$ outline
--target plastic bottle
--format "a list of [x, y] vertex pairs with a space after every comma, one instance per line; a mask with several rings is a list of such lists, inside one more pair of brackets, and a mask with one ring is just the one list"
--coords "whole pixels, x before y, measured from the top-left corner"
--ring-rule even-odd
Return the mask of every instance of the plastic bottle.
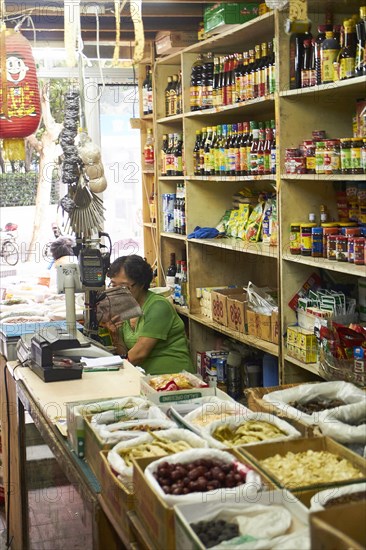
[[334, 36], [333, 32], [327, 31], [326, 33], [326, 37], [321, 46], [321, 84], [330, 83], [334, 81], [334, 63], [337, 59], [339, 51], [339, 47], [337, 42]]

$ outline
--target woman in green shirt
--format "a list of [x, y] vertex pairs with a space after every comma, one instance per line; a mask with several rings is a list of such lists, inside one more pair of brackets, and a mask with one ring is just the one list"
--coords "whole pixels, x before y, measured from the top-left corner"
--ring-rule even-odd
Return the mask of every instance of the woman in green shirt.
[[152, 267], [141, 257], [137, 255], [131, 255], [118, 258], [111, 264], [108, 273], [112, 286], [126, 286], [142, 309], [142, 316], [118, 323], [108, 323], [107, 327], [111, 334], [113, 342], [119, 353], [123, 354], [128, 349], [128, 360], [133, 364], [143, 367], [147, 374], [160, 374], [181, 372], [183, 370], [194, 372], [192, 361], [189, 353], [184, 324], [171, 303], [163, 296], [158, 295], [149, 290], [153, 275]]

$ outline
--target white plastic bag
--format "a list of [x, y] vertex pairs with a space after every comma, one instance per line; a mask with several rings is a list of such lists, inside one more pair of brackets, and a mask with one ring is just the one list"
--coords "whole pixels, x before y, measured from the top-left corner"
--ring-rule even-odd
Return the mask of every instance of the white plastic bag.
[[317, 493], [311, 498], [310, 503], [310, 512], [316, 512], [325, 509], [325, 505], [329, 500], [354, 493], [366, 491], [366, 482], [361, 483], [356, 483], [348, 485], [341, 487], [335, 487], [324, 490]]
[[[191, 424], [193, 429], [201, 431], [204, 431], [208, 429], [212, 422], [218, 421], [218, 416], [222, 422], [232, 418], [239, 420], [246, 418], [251, 412], [249, 409], [237, 402], [231, 402], [215, 398], [215, 400], [207, 401], [185, 416], [184, 419], [188, 424]], [[196, 421], [200, 422], [197, 424], [194, 422]], [[212, 419], [210, 422], [210, 416]]]
[[228, 447], [229, 445], [222, 442], [213, 437], [213, 434], [216, 429], [224, 424], [234, 428], [238, 427], [248, 421], [267, 422], [275, 426], [285, 433], [282, 435], [278, 435], [277, 437], [260, 441], [245, 443], [239, 443], [238, 446], [242, 446], [254, 444], [258, 445], [261, 444], [270, 443], [301, 437], [301, 433], [287, 422], [271, 414], [258, 412], [259, 413], [250, 413], [246, 415], [245, 419], [239, 420], [228, 418], [225, 422], [218, 421], [211, 423], [207, 430], [202, 432], [202, 436], [206, 438], [210, 446], [213, 447], [223, 449]]
[[93, 404], [95, 409], [90, 412], [98, 412], [92, 416], [91, 423], [100, 425], [111, 424], [123, 420], [125, 421], [151, 418], [149, 419], [167, 419], [166, 415], [156, 406], [144, 398], [136, 397], [126, 397], [128, 398], [117, 399], [113, 401], [104, 402], [100, 402], [100, 408], [98, 411], [98, 403]]
[[294, 402], [306, 403], [317, 398], [339, 399], [345, 402], [346, 404], [336, 408], [322, 411], [322, 419], [331, 411], [342, 409], [354, 403], [361, 403], [366, 401], [366, 392], [350, 383], [339, 381], [332, 382], [323, 382], [311, 384], [303, 384], [282, 390], [280, 390], [263, 395], [264, 400], [271, 403], [280, 410], [286, 413], [286, 415], [309, 425], [318, 424], [320, 417], [320, 412], [315, 412], [310, 415], [299, 410], [288, 404]]
[[[114, 445], [123, 440], [130, 440], [141, 436], [142, 434], [147, 433], [147, 429], [152, 431], [159, 430], [164, 430], [176, 428], [176, 424], [172, 421], [167, 419], [149, 419], [145, 419], [125, 422], [121, 422], [105, 425], [93, 424], [93, 427], [98, 434], [99, 438], [106, 444], [112, 444]], [[141, 425], [146, 429], [136, 429]]]
[[[358, 443], [366, 445], [366, 400], [362, 402], [352, 404], [346, 407], [341, 407], [327, 411], [323, 411], [319, 413], [319, 426], [323, 435], [331, 437], [337, 441], [343, 443]], [[351, 425], [359, 420], [361, 425]]]

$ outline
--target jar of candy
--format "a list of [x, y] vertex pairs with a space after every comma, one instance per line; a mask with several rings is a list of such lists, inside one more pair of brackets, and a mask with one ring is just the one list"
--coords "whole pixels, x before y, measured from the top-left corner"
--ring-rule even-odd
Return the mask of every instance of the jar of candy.
[[363, 237], [358, 237], [354, 238], [354, 261], [355, 265], [364, 265], [365, 261], [364, 257], [365, 253], [365, 238]]
[[294, 255], [300, 255], [301, 253], [301, 224], [295, 222], [290, 224], [290, 253]]
[[342, 262], [347, 262], [348, 260], [348, 238], [342, 235], [338, 235], [336, 238], [336, 260]]

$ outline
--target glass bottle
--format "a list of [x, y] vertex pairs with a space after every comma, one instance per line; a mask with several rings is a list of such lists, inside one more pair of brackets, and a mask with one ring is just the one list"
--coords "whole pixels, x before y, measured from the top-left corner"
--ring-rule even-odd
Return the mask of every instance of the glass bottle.
[[261, 57], [258, 69], [258, 76], [257, 74], [258, 82], [258, 97], [263, 97], [268, 93], [267, 86], [268, 59], [267, 43], [263, 42], [261, 45]]
[[218, 59], [220, 59], [219, 70], [219, 84], [216, 95], [216, 106], [222, 106], [223, 104], [224, 93], [225, 81], [225, 58], [226, 57], [222, 56]]
[[207, 167], [207, 171], [208, 175], [215, 175], [215, 151], [217, 140], [217, 127], [213, 125], [212, 130], [212, 138], [209, 152], [208, 156]]
[[144, 154], [144, 160], [146, 167], [151, 167], [154, 163], [154, 140], [152, 130], [153, 129], [149, 128], [147, 130], [147, 137], [145, 142], [143, 154]]
[[325, 39], [326, 37], [326, 25], [318, 25], [318, 32], [317, 36], [315, 40], [315, 62], [316, 80], [316, 84], [319, 85], [321, 84], [321, 45]]
[[179, 71], [178, 81], [177, 86], [177, 103], [176, 114], [182, 114], [183, 110], [183, 105], [182, 86], [182, 71]]
[[355, 49], [354, 44], [352, 38], [352, 34], [354, 30], [353, 21], [351, 20], [345, 20], [343, 24], [344, 28], [344, 33], [343, 46], [339, 52], [338, 59], [340, 70], [339, 77], [341, 81], [346, 79], [353, 78], [355, 75], [356, 47]]
[[238, 125], [234, 123], [233, 125], [232, 123], [232, 133], [231, 138], [229, 143], [228, 156], [229, 156], [228, 161], [228, 168], [227, 175], [234, 176], [235, 176], [236, 172], [235, 173], [236, 159], [236, 143], [238, 135]]
[[304, 40], [313, 38], [310, 33], [310, 24], [307, 32], [301, 33], [292, 33], [290, 37], [290, 88], [293, 89], [301, 88], [301, 73], [303, 57], [304, 49]]
[[259, 140], [260, 130], [258, 126], [255, 128], [253, 128], [253, 135], [251, 147], [250, 152], [250, 175], [254, 175], [258, 174], [258, 154]]
[[211, 157], [210, 152], [212, 143], [213, 135], [213, 128], [211, 127], [207, 127], [207, 133], [206, 140], [204, 146], [204, 175], [209, 176], [207, 175], [211, 175]]
[[303, 55], [303, 59], [301, 71], [301, 86], [302, 88], [309, 87], [309, 75], [311, 59], [311, 39], [305, 39], [303, 43], [303, 49], [304, 47]]
[[239, 52], [237, 61], [237, 65], [235, 69], [235, 102], [238, 103], [241, 101], [241, 82], [243, 67], [243, 55]]
[[222, 128], [222, 135], [220, 145], [220, 164], [219, 175], [224, 176], [226, 172], [226, 145], [228, 133], [228, 125], [223, 123]]
[[182, 263], [179, 259], [177, 262], [177, 267], [174, 282], [174, 293], [173, 300], [174, 304], [179, 305], [180, 303], [181, 288], [181, 284], [182, 268], [181, 270]]
[[193, 152], [193, 165], [194, 175], [200, 175], [200, 152], [201, 132], [200, 130], [196, 130], [196, 137]]
[[165, 116], [169, 116], [171, 115], [170, 108], [170, 91], [172, 84], [172, 77], [170, 76], [168, 76], [167, 81], [167, 86], [166, 86], [164, 94], [165, 94]]
[[207, 135], [207, 128], [205, 127], [203, 128], [202, 129], [201, 140], [199, 149], [200, 163], [200, 174], [201, 176], [205, 175], [205, 150], [204, 152]]
[[253, 49], [249, 50], [249, 63], [247, 69], [247, 83], [245, 96], [245, 100], [249, 100], [254, 98], [254, 78], [253, 67], [255, 63], [255, 53]]
[[150, 66], [148, 64], [146, 67], [146, 75], [144, 80], [142, 84], [142, 99], [143, 111], [143, 115], [145, 115], [149, 114], [148, 105], [148, 97], [149, 77], [149, 70]]
[[172, 115], [176, 115], [177, 113], [177, 101], [178, 81], [178, 75], [174, 74], [172, 78], [172, 84], [170, 90], [170, 114]]
[[156, 199], [154, 181], [152, 184], [152, 189], [151, 193], [149, 197], [149, 210], [150, 222], [152, 223], [156, 223]]
[[168, 136], [167, 134], [163, 134], [162, 146], [161, 151], [160, 160], [161, 158], [161, 166], [160, 164], [161, 172], [161, 176], [166, 176], [166, 157], [168, 146]]
[[190, 110], [195, 111], [200, 109], [200, 93], [202, 73], [202, 66], [203, 58], [201, 54], [198, 54], [197, 58], [194, 62], [191, 69], [190, 90]]
[[214, 60], [214, 67], [213, 80], [212, 101], [212, 105], [215, 107], [219, 105], [219, 96], [220, 74], [220, 61], [219, 57], [215, 57]]
[[174, 175], [177, 176], [183, 176], [182, 152], [182, 145], [183, 143], [182, 134], [177, 133], [179, 134], [176, 134], [176, 143], [173, 151], [174, 157]]
[[166, 154], [166, 175], [169, 176], [173, 176], [174, 174], [174, 158], [173, 154], [174, 142], [174, 134], [168, 134], [168, 146]]
[[247, 74], [249, 62], [249, 54], [246, 50], [243, 54], [243, 63], [240, 78], [240, 89], [239, 94], [240, 98], [240, 102], [243, 102], [245, 99], [246, 90], [247, 86]]
[[265, 140], [263, 156], [263, 172], [266, 176], [267, 175], [271, 174], [271, 153], [273, 145], [273, 132], [271, 126], [270, 128], [270, 123], [266, 126], [265, 133]]
[[170, 262], [166, 272], [166, 284], [173, 292], [174, 288], [175, 277], [177, 269], [176, 262], [176, 257], [175, 253], [171, 253], [170, 256]]
[[355, 70], [356, 76], [366, 75], [366, 6], [360, 6], [360, 21], [356, 25], [357, 44], [356, 57]]
[[220, 172], [220, 150], [222, 138], [222, 125], [217, 125], [216, 130], [216, 135], [217, 135], [213, 153], [214, 157], [214, 174], [219, 176]]
[[327, 30], [326, 37], [321, 46], [321, 80], [322, 84], [334, 82], [334, 63], [337, 59], [339, 51], [339, 47], [337, 42], [334, 37], [333, 32]]
[[147, 98], [147, 107], [148, 113], [146, 114], [152, 114], [153, 112], [153, 96], [152, 77], [152, 71], [150, 66], [149, 70], [148, 75]]
[[227, 133], [226, 140], [224, 146], [224, 155], [225, 171], [225, 175], [231, 175], [230, 170], [231, 169], [230, 162], [230, 147], [232, 136], [232, 125], [228, 123], [227, 128]]
[[271, 169], [270, 173], [274, 175], [275, 173], [276, 175], [277, 152], [276, 145], [276, 131], [275, 120], [272, 119], [271, 122], [272, 136], [271, 157]]
[[204, 61], [202, 72], [202, 99], [201, 103], [202, 105], [202, 109], [208, 109], [213, 107], [213, 81], [214, 65], [213, 54], [210, 52], [208, 52]]
[[248, 176], [248, 161], [247, 142], [249, 139], [250, 126], [248, 121], [243, 122], [243, 131], [241, 139], [239, 144], [240, 162], [240, 176]]
[[261, 46], [259, 45], [255, 45], [255, 61], [253, 67], [252, 65], [252, 70], [253, 86], [254, 84], [253, 91], [253, 98], [255, 98], [259, 97], [260, 74], [261, 52]]
[[235, 142], [235, 174], [236, 176], [240, 176], [241, 172], [240, 161], [240, 146], [243, 136], [243, 123], [239, 122], [237, 126], [238, 126], [237, 133], [237, 138]]
[[275, 44], [274, 40], [269, 42], [268, 43], [268, 56], [267, 79], [267, 85], [266, 89], [268, 94], [273, 94], [276, 90], [276, 84], [275, 61]]
[[183, 307], [188, 305], [188, 285], [187, 270], [187, 266], [185, 261], [182, 261], [182, 269], [181, 284], [181, 288], [179, 305]]

